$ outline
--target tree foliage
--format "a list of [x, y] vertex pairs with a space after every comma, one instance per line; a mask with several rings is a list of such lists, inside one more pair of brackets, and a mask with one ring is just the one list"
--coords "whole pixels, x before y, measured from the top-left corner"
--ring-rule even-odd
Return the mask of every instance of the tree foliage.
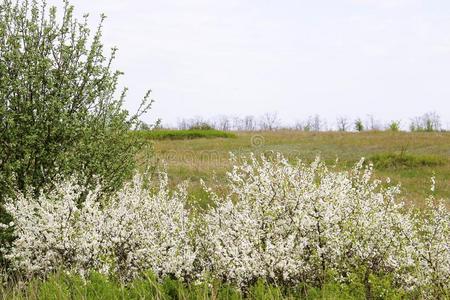
[[111, 49], [110, 55], [106, 55], [101, 39], [104, 16], [94, 33], [89, 28], [87, 15], [80, 21], [73, 16], [74, 8], [66, 0], [61, 14], [57, 14], [57, 9], [46, 5], [45, 1], [38, 0], [17, 2], [2, 0], [0, 4], [0, 199], [10, 196], [13, 190], [38, 190], [46, 187], [59, 176], [65, 177], [76, 173], [81, 175], [79, 179], [83, 185], [90, 185], [99, 179], [105, 191], [115, 190], [134, 169], [134, 154], [139, 150], [140, 144], [128, 135], [128, 131], [138, 124], [140, 115], [150, 109], [149, 91], [144, 98], [140, 108], [136, 114], [131, 115], [122, 107], [127, 90], [117, 93], [118, 81], [122, 73], [111, 68], [117, 49]]

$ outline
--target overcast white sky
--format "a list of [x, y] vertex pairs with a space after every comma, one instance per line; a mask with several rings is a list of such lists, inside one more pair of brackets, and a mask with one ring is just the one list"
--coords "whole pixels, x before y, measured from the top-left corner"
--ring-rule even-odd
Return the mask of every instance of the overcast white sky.
[[223, 114], [232, 115], [259, 115], [266, 112], [277, 112], [286, 124], [318, 113], [332, 124], [337, 116], [362, 117], [371, 114], [384, 121], [401, 118], [406, 125], [410, 118], [433, 110], [440, 114], [446, 127], [450, 125], [450, 1], [446, 0], [250, 0], [229, 0], [223, 1], [201, 0], [72, 0], [78, 15], [88, 12], [95, 18], [102, 12], [107, 15], [104, 32], [105, 45], [119, 47], [116, 67], [125, 72], [122, 83], [130, 88], [126, 106], [134, 110], [146, 89], [153, 89], [153, 98], [157, 101], [146, 121], [161, 117], [164, 123], [175, 124], [179, 118], [198, 116], [208, 118]]

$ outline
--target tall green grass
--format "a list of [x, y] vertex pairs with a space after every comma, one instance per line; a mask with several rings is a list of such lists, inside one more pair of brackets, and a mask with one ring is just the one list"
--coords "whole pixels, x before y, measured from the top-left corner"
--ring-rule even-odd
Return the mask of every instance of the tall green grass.
[[[84, 279], [79, 276], [62, 273], [57, 273], [44, 280], [36, 279], [23, 283], [14, 283], [13, 285], [0, 287], [0, 299], [52, 299], [56, 300], [99, 299], [190, 299], [194, 300], [211, 299], [229, 299], [233, 300], [250, 299], [260, 300], [271, 299], [275, 300], [284, 299], [365, 299], [365, 292], [364, 287], [358, 275], [349, 282], [344, 284], [336, 282], [326, 282], [320, 287], [315, 287], [304, 285], [285, 287], [269, 284], [261, 280], [256, 282], [245, 291], [216, 280], [202, 283], [185, 283], [181, 281], [169, 278], [158, 280], [151, 274], [147, 274], [125, 285], [97, 273], [93, 273]], [[405, 299], [415, 296], [392, 287], [390, 278], [384, 278], [372, 277], [371, 282], [375, 299]]]
[[440, 166], [446, 164], [447, 160], [442, 157], [434, 155], [424, 155], [410, 154], [402, 152], [400, 153], [387, 153], [377, 154], [371, 157], [369, 161], [373, 162], [375, 169], [393, 169], [412, 168], [429, 167], [433, 167]]
[[135, 131], [130, 132], [130, 135], [146, 139], [155, 140], [181, 140], [203, 138], [235, 138], [236, 136], [235, 134], [228, 132], [212, 129], [205, 130], [199, 129], [194, 129], [190, 130], [153, 130], [149, 131], [145, 130]]

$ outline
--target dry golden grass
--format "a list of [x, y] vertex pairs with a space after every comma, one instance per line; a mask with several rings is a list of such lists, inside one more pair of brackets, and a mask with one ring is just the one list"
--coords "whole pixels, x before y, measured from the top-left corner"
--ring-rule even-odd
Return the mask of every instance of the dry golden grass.
[[211, 184], [215, 184], [219, 188], [230, 165], [228, 158], [230, 152], [241, 154], [271, 152], [281, 152], [291, 160], [301, 159], [306, 161], [313, 160], [318, 154], [323, 160], [333, 163], [339, 158], [338, 168], [348, 168], [362, 157], [369, 158], [374, 155], [382, 153], [406, 153], [413, 156], [430, 156], [443, 160], [442, 164], [435, 166], [427, 166], [377, 169], [375, 173], [377, 177], [390, 177], [394, 183], [401, 183], [405, 200], [414, 202], [420, 206], [430, 192], [430, 177], [435, 174], [437, 182], [436, 196], [450, 198], [450, 133], [438, 132], [427, 133], [423, 132], [412, 133], [406, 132], [360, 132], [356, 133], [336, 132], [310, 132], [290, 131], [286, 130], [269, 132], [238, 132], [236, 138], [222, 139], [205, 139], [166, 141], [159, 141], [153, 142], [157, 160], [165, 160], [171, 178], [175, 184], [185, 179], [189, 181], [193, 193], [200, 193], [198, 184], [200, 177]]

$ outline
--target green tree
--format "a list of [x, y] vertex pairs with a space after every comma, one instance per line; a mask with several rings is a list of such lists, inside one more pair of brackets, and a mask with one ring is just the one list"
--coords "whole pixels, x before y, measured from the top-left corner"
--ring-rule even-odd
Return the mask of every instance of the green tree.
[[51, 187], [51, 183], [61, 177], [78, 176], [80, 183], [89, 186], [100, 180], [104, 192], [114, 191], [135, 169], [135, 155], [143, 145], [135, 136], [129, 135], [129, 131], [139, 125], [139, 117], [149, 109], [153, 101], [149, 99], [150, 91], [145, 95], [138, 111], [131, 115], [122, 107], [127, 90], [118, 91], [118, 80], [122, 73], [111, 68], [117, 49], [113, 47], [109, 55], [104, 54], [104, 47], [101, 41], [104, 15], [95, 31], [91, 33], [86, 14], [80, 22], [73, 15], [74, 7], [65, 0], [62, 14], [58, 17], [56, 8], [47, 6], [44, 0], [20, 1], [0, 0], [0, 207], [5, 198], [12, 196], [16, 190], [24, 191], [45, 189]]
[[359, 132], [364, 131], [364, 126], [362, 120], [358, 118], [359, 119], [355, 120], [354, 127], [355, 125], [355, 130], [357, 130]]

